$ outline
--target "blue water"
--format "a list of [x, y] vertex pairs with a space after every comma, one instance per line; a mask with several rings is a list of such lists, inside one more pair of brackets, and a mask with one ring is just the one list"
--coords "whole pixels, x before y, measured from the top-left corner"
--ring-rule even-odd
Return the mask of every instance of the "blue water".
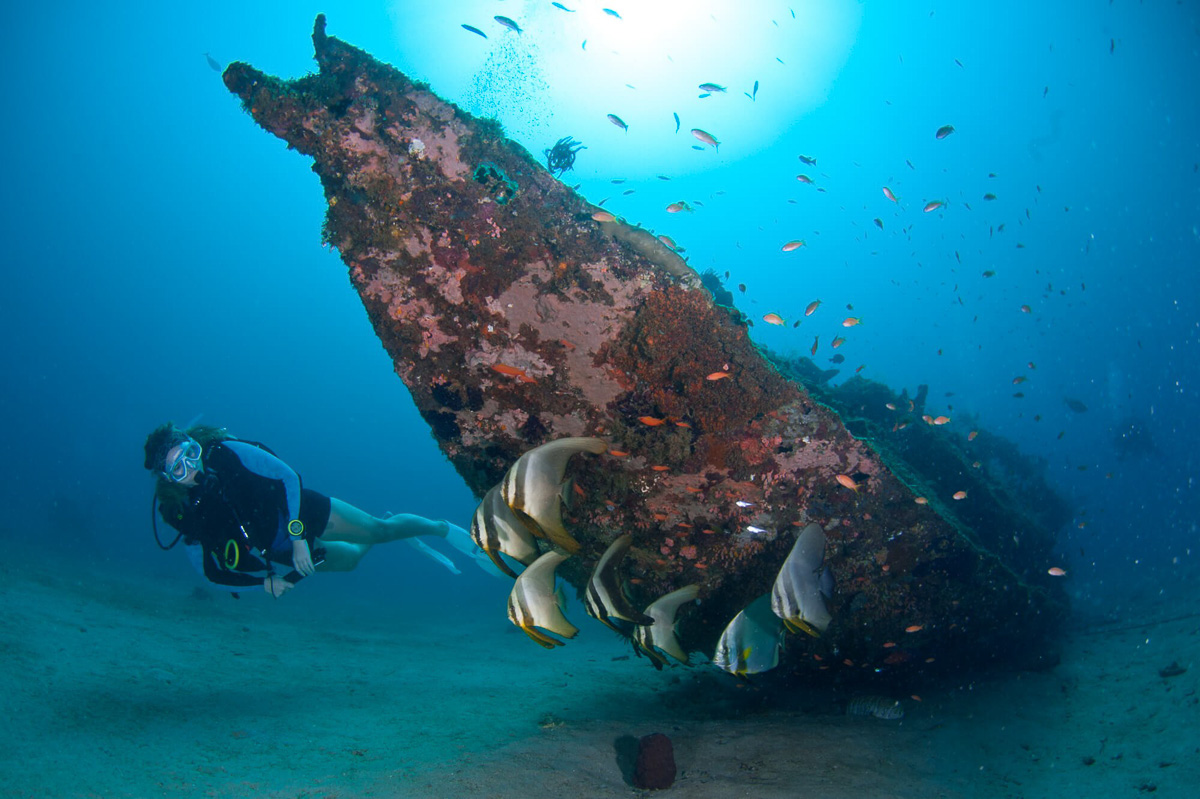
[[[758, 341], [781, 352], [804, 354], [819, 335], [818, 364], [826, 365], [833, 336], [845, 335], [841, 380], [857, 369], [896, 388], [930, 384], [930, 412], [979, 415], [980, 423], [1046, 461], [1049, 480], [1070, 500], [1076, 517], [1060, 534], [1061, 563], [1083, 605], [1114, 594], [1185, 593], [1195, 575], [1200, 233], [1200, 14], [1195, 3], [931, 3], [794, 2], [610, 4], [623, 18], [604, 15], [599, 2], [567, 2], [571, 15], [543, 1], [433, 3], [267, 3], [22, 5], [7, 12], [6, 78], [2, 302], [4, 517], [0, 535], [119, 571], [154, 570], [193, 580], [182, 554], [157, 552], [148, 525], [151, 480], [141, 466], [143, 437], [161, 421], [201, 419], [269, 444], [316, 488], [374, 512], [407, 511], [466, 523], [475, 501], [440, 454], [367, 322], [337, 255], [320, 245], [323, 196], [306, 160], [254, 125], [205, 60], [244, 60], [270, 73], [294, 78], [312, 69], [310, 36], [316, 12], [328, 13], [329, 32], [402, 69], [471, 111], [499, 115], [510, 134], [536, 155], [567, 134], [588, 146], [564, 180], [607, 209], [676, 239], [697, 269], [724, 271]], [[450, 579], [413, 566], [406, 550], [373, 554], [353, 590], [382, 590], [397, 569], [416, 581]], [[1132, 419], [1153, 438], [1154, 451], [1122, 456], [1112, 439]], [[519, 21], [525, 32], [516, 35], [491, 19], [499, 13]], [[690, 135], [695, 127], [721, 140], [717, 151]], [[678, 199], [693, 204], [693, 213], [665, 212]], [[781, 328], [760, 321], [770, 311], [785, 317]], [[700, 98], [703, 81], [728, 88]], [[793, 238], [807, 242], [796, 253], [779, 250]], [[822, 308], [805, 320], [802, 308], [817, 298]]]

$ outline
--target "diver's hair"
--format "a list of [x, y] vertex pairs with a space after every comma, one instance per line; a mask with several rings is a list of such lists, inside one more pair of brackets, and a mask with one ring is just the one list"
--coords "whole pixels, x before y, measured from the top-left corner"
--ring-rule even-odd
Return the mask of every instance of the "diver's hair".
[[211, 445], [233, 438], [224, 428], [201, 425], [195, 425], [185, 430], [169, 422], [154, 429], [146, 439], [144, 467], [153, 472], [156, 478], [155, 492], [158, 498], [159, 511], [164, 521], [170, 524], [182, 517], [181, 511], [187, 494], [187, 487], [166, 479], [161, 470], [166, 453], [187, 436], [198, 442], [206, 454]]

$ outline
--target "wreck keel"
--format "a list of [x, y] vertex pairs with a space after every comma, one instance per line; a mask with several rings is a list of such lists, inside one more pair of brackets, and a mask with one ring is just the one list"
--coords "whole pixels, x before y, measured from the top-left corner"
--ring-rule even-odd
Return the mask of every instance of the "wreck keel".
[[[313, 36], [319, 73], [287, 82], [235, 62], [223, 77], [258, 124], [313, 160], [329, 204], [323, 237], [339, 252], [377, 333], [443, 452], [479, 498], [499, 481], [521, 453], [558, 437], [597, 436], [608, 442], [609, 452], [572, 463], [575, 491], [565, 522], [582, 549], [559, 566], [558, 574], [582, 589], [592, 568], [616, 536], [630, 532], [634, 540], [622, 566], [637, 606], [690, 583], [700, 585], [700, 603], [680, 612], [679, 637], [686, 649], [709, 654], [732, 617], [767, 591], [800, 531], [812, 521], [824, 527], [837, 588], [828, 606], [834, 620], [822, 637], [791, 636], [781, 668], [792, 672], [906, 670], [965, 660], [1019, 657], [1044, 663], [1066, 604], [1043, 574], [1053, 531], [1022, 528], [1020, 552], [998, 546], [1029, 520], [994, 492], [972, 492], [970, 501], [997, 505], [990, 529], [974, 529], [953, 516], [949, 493], [924, 505], [868, 442], [854, 437], [833, 410], [777, 370], [757, 350], [736, 315], [718, 306], [680, 256], [649, 232], [610, 218], [561, 183], [491, 122], [473, 118], [387, 65], [327, 34], [320, 16]], [[838, 475], [852, 478], [856, 491], [838, 482]]]

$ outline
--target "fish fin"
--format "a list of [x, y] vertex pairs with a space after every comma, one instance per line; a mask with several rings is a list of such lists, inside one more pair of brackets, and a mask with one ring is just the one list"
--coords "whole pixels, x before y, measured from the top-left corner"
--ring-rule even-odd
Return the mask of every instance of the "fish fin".
[[650, 625], [654, 622], [653, 618], [643, 613], [639, 612], [626, 602], [625, 608], [614, 608], [612, 615], [621, 620], [642, 626]]
[[552, 649], [556, 647], [565, 645], [565, 643], [554, 638], [540, 631], [536, 627], [521, 625], [522, 631], [532, 640], [547, 649]]
[[797, 618], [792, 619], [784, 619], [784, 624], [793, 632], [805, 632], [815, 638], [821, 638], [821, 633], [816, 628], [803, 619]]
[[503, 560], [500, 556], [500, 553], [492, 550], [484, 550], [493, 563], [500, 571], [514, 579], [518, 576]]
[[581, 452], [590, 452], [594, 454], [601, 454], [608, 450], [607, 444], [602, 439], [587, 437], [570, 437], [549, 442], [537, 448], [536, 453], [543, 474], [551, 478], [553, 482], [557, 484], [563, 482], [567, 463], [572, 456]]
[[555, 507], [553, 513], [553, 517], [544, 518], [539, 521], [523, 511], [513, 509], [514, 516], [536, 537], [549, 541], [554, 545], [572, 555], [577, 554], [581, 548], [580, 544], [563, 527], [559, 508]]

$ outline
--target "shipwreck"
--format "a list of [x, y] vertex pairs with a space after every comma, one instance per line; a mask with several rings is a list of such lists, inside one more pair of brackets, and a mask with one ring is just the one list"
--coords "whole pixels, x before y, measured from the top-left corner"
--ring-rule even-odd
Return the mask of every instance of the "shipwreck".
[[[1067, 603], [1060, 585], [1045, 573], [1062, 513], [1041, 477], [997, 438], [925, 423], [916, 401], [859, 378], [831, 390], [802, 365], [774, 362], [755, 346], [739, 313], [717, 304], [696, 273], [666, 242], [587, 203], [490, 121], [471, 117], [416, 81], [327, 33], [323, 16], [313, 30], [317, 72], [291, 81], [269, 76], [242, 62], [229, 65], [223, 79], [257, 124], [312, 160], [328, 205], [323, 238], [339, 252], [371, 323], [442, 451], [481, 499], [523, 453], [557, 438], [587, 436], [607, 441], [607, 451], [572, 461], [573, 501], [563, 517], [580, 549], [558, 566], [557, 575], [582, 592], [596, 563], [617, 536], [632, 535], [621, 565], [629, 598], [640, 609], [669, 592], [696, 584], [699, 598], [679, 611], [678, 640], [698, 663], [711, 656], [729, 620], [770, 589], [802, 529], [816, 522], [826, 534], [826, 561], [837, 581], [827, 603], [831, 621], [819, 636], [789, 633], [778, 674], [896, 675], [983, 661], [1050, 666]], [[604, 631], [584, 619], [584, 634]]]

